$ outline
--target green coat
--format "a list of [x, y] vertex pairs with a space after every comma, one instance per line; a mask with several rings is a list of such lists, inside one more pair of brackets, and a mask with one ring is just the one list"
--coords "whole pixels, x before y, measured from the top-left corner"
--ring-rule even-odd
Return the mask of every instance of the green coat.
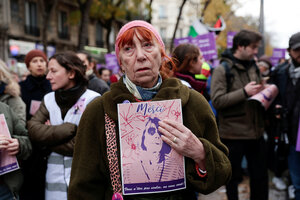
[[[4, 114], [7, 124], [9, 130], [12, 138], [18, 139], [19, 143], [19, 153], [15, 156], [17, 156], [18, 161], [25, 160], [30, 156], [32, 149], [31, 143], [29, 139], [27, 130], [26, 129], [23, 121], [14, 113], [10, 107], [5, 104], [1, 102], [0, 103], [0, 114]], [[6, 174], [1, 177], [4, 179], [2, 179], [14, 194], [17, 194], [23, 182], [23, 177], [20, 169]]]
[[[106, 141], [104, 115], [106, 112], [112, 120], [113, 119], [118, 126], [117, 105], [127, 99], [131, 102], [136, 102], [135, 97], [131, 94], [123, 83], [123, 78], [117, 83], [113, 84], [110, 92], [108, 92], [88, 105], [81, 119], [78, 129], [76, 138], [68, 198], [71, 200], [87, 199], [92, 200], [111, 200], [113, 193], [110, 179], [110, 175], [108, 161], [106, 153]], [[204, 97], [201, 94], [182, 85], [180, 81], [172, 78], [163, 81], [160, 89], [152, 101], [166, 100], [171, 99], [181, 99], [183, 114], [183, 122], [203, 143], [206, 154], [206, 166], [208, 174], [206, 179], [200, 178], [197, 174], [194, 161], [189, 158], [185, 158], [185, 164], [187, 184], [187, 189], [174, 192], [151, 194], [125, 196], [126, 199], [195, 199], [195, 191], [205, 194], [210, 193], [222, 186], [230, 179], [231, 173], [231, 166], [227, 157], [228, 151], [226, 147], [220, 142], [217, 127], [213, 113]], [[120, 151], [119, 142], [117, 142], [118, 146], [118, 155]], [[118, 127], [117, 128], [117, 140], [119, 140]]]

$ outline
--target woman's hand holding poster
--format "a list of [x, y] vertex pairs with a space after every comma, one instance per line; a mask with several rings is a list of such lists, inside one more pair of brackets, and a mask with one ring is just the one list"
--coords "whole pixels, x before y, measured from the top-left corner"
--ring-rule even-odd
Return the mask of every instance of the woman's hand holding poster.
[[158, 121], [166, 119], [170, 119], [182, 124], [182, 115], [181, 102], [180, 98], [175, 100], [131, 103], [118, 104], [119, 131], [120, 135], [121, 159], [122, 185], [123, 194], [126, 195], [172, 191], [186, 188], [184, 162], [184, 157], [171, 148], [169, 145], [162, 141], [161, 134], [158, 130]]

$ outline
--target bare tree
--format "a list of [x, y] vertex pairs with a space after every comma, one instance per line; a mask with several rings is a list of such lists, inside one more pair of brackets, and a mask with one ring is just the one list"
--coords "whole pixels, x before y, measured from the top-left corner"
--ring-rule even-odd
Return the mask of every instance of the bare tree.
[[177, 30], [180, 20], [182, 13], [182, 11], [186, 2], [187, 2], [187, 0], [183, 0], [181, 5], [180, 8], [179, 13], [177, 19], [177, 20], [173, 34], [173, 36], [171, 42], [170, 52], [172, 52], [173, 48], [173, 45]]
[[40, 9], [42, 16], [42, 38], [43, 50], [46, 55], [47, 55], [47, 46], [48, 42], [47, 37], [48, 37], [48, 33], [47, 29], [52, 16], [55, 9], [57, 5], [58, 1], [59, 0], [39, 0], [38, 3], [38, 5]]
[[211, 2], [211, 0], [206, 0], [202, 3], [204, 4], [201, 14], [201, 18], [203, 18], [206, 10], [208, 6]]
[[150, 0], [149, 5], [149, 17], [148, 22], [151, 23], [152, 19], [152, 6], [153, 0]]
[[78, 50], [83, 50], [87, 40], [88, 36], [89, 15], [89, 13], [93, 0], [85, 0], [83, 3], [82, 0], [77, 0], [78, 5], [79, 3], [79, 8], [81, 13], [81, 17], [80, 22], [78, 40]]

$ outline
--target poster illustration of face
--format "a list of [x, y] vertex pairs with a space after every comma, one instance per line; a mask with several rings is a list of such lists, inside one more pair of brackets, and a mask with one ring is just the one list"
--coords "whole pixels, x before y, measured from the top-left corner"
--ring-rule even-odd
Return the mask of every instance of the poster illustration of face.
[[180, 155], [161, 139], [161, 134], [158, 129], [160, 120], [170, 119], [182, 124], [182, 119], [181, 100], [178, 99], [172, 100], [149, 102], [128, 103], [124, 104], [118, 104], [119, 131], [120, 135], [121, 157], [122, 184], [123, 188], [123, 194], [133, 194], [150, 193], [176, 190], [185, 188], [184, 157]]

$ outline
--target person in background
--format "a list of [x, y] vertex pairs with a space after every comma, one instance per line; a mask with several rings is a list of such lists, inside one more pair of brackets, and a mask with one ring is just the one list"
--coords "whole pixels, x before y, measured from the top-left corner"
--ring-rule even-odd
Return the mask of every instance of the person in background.
[[258, 68], [259, 67], [260, 72], [263, 77], [268, 78], [270, 75], [271, 70], [272, 66], [272, 64], [269, 57], [265, 55], [263, 55], [258, 59], [257, 64]]
[[[21, 88], [21, 96], [23, 100], [26, 105], [26, 121], [30, 120], [32, 116], [38, 108], [45, 94], [49, 93], [51, 91], [51, 87], [50, 82], [46, 79], [47, 63], [47, 58], [43, 51], [37, 50], [32, 50], [26, 55], [25, 60], [26, 66], [30, 73], [25, 80], [19, 83]], [[32, 144], [32, 153], [30, 157], [25, 161], [23, 163], [24, 183], [21, 189], [20, 194], [20, 198], [23, 200], [44, 200], [44, 179], [43, 175], [46, 169], [46, 159], [49, 152], [37, 145]]]
[[241, 164], [243, 156], [246, 156], [250, 178], [250, 200], [268, 200], [268, 179], [266, 145], [263, 135], [264, 131], [264, 109], [260, 104], [256, 104], [251, 107], [248, 103], [247, 99], [261, 91], [264, 87], [261, 83], [262, 79], [254, 58], [257, 53], [262, 36], [258, 33], [248, 30], [242, 30], [234, 36], [232, 49], [227, 49], [222, 55], [221, 64], [214, 71], [212, 75], [211, 86], [211, 96], [213, 105], [218, 113], [219, 127], [220, 137], [229, 150], [229, 157], [232, 167], [232, 178], [226, 186], [226, 191], [228, 200], [238, 200], [238, 186], [242, 172], [241, 171]]
[[18, 84], [10, 73], [5, 63], [1, 60], [0, 61], [0, 101], [8, 105], [20, 118], [23, 122], [25, 127], [26, 123], [26, 106], [20, 96], [20, 88], [19, 84]]
[[47, 64], [47, 58], [43, 51], [37, 50], [32, 50], [26, 55], [25, 59], [25, 63], [30, 73], [27, 77], [25, 81], [20, 82], [21, 92], [21, 96], [23, 100], [26, 105], [26, 119], [30, 121], [30, 119], [34, 113], [32, 109], [31, 108], [35, 107], [34, 105], [40, 103], [45, 94], [49, 93], [51, 91], [51, 87], [49, 82], [46, 78]]
[[95, 65], [94, 64], [92, 61], [92, 57], [87, 53], [83, 52], [78, 52], [77, 55], [82, 61], [86, 66], [86, 75], [88, 78], [88, 89], [95, 91], [102, 95], [109, 90], [109, 87], [107, 83], [101, 79], [100, 79], [95, 75], [94, 70]]
[[103, 80], [110, 86], [110, 81], [111, 71], [108, 69], [104, 67], [103, 67], [98, 70], [99, 76], [99, 78]]
[[204, 61], [203, 56], [200, 50], [196, 45], [188, 43], [184, 43], [186, 44], [181, 44], [175, 48], [173, 52], [172, 53], [172, 58], [175, 60], [176, 68], [172, 70], [174, 70], [174, 76], [180, 79], [182, 83], [190, 88], [192, 88], [204, 95], [207, 99], [209, 99], [209, 95], [207, 94], [206, 87], [206, 81], [203, 81], [196, 78], [196, 76], [201, 74], [202, 66]]
[[[277, 152], [279, 147], [276, 147], [276, 143], [280, 134], [280, 129], [280, 122], [274, 115], [274, 110], [272, 109], [268, 109], [265, 116], [265, 134], [267, 135], [268, 149], [268, 164], [269, 168], [273, 173], [274, 171], [274, 177], [272, 178], [272, 182], [277, 190], [286, 190], [287, 186], [283, 179], [282, 175], [283, 173], [287, 168], [287, 159], [285, 155], [283, 159]], [[257, 64], [264, 80], [265, 81], [267, 81], [270, 77], [272, 66], [272, 64], [269, 57], [265, 55], [263, 55], [258, 59]]]
[[[118, 159], [120, 155], [120, 150], [116, 140], [106, 141], [106, 133], [115, 130], [116, 138], [119, 138], [119, 130], [111, 127], [118, 124], [117, 104], [128, 102], [153, 101], [175, 99], [181, 99], [183, 118], [183, 125], [170, 120], [162, 119], [158, 124], [162, 140], [178, 153], [185, 156], [185, 168], [187, 188], [173, 192], [137, 195], [129, 195], [124, 199], [171, 199], [175, 200], [182, 199], [196, 200], [195, 191], [207, 194], [215, 190], [225, 183], [230, 179], [231, 169], [227, 155], [227, 149], [220, 141], [214, 116], [205, 98], [197, 92], [186, 87], [177, 79], [168, 77], [168, 72], [164, 70], [170, 66], [166, 62], [174, 62], [166, 55], [165, 46], [161, 37], [152, 25], [144, 21], [137, 20], [128, 23], [121, 28], [116, 39], [115, 48], [116, 55], [124, 75], [117, 83], [113, 84], [110, 91], [90, 104], [84, 113], [78, 129], [71, 174], [70, 186], [68, 195], [69, 199], [110, 200], [122, 188], [120, 179], [112, 179], [107, 170], [112, 168], [111, 175], [120, 174], [120, 170], [115, 170], [116, 166], [120, 169]], [[115, 151], [115, 157], [107, 157], [107, 145]], [[114, 158], [118, 162], [108, 162], [113, 160]], [[114, 181], [120, 181], [118, 185]]]
[[86, 67], [76, 54], [72, 52], [57, 53], [49, 59], [47, 79], [50, 81], [53, 92], [46, 94], [39, 109], [28, 123], [29, 136], [32, 142], [45, 148], [50, 149], [51, 152], [48, 158], [47, 163], [45, 194], [45, 200], [66, 200], [69, 183], [71, 166], [77, 126], [86, 107], [92, 100], [101, 95], [91, 90], [87, 89], [88, 80], [85, 77]]
[[[4, 114], [8, 129], [11, 137], [8, 137], [1, 132], [0, 139], [0, 154], [7, 153], [12, 156], [16, 156], [17, 159], [20, 165], [22, 164], [22, 161], [27, 159], [31, 153], [32, 148], [24, 122], [19, 118], [9, 106], [1, 102], [0, 103], [0, 114]], [[16, 170], [0, 176], [0, 200], [13, 200], [19, 198], [19, 191], [23, 183], [23, 175], [21, 169]], [[0, 158], [3, 159], [3, 155], [0, 155]], [[1, 169], [2, 172], [5, 169]], [[0, 163], [4, 163], [3, 161]], [[3, 167], [1, 164], [1, 168]]]
[[284, 130], [288, 135], [289, 143], [288, 166], [291, 179], [293, 186], [295, 190], [295, 199], [300, 200], [300, 172], [299, 168], [300, 164], [300, 148], [296, 149], [297, 141], [297, 136], [299, 143], [300, 113], [300, 32], [299, 32], [292, 35], [289, 40], [289, 46], [287, 50], [289, 53], [290, 59], [282, 64], [276, 66], [274, 71], [272, 71], [270, 82], [276, 84], [279, 90], [279, 94], [274, 102], [277, 113], [281, 114], [276, 116], [282, 121]]

